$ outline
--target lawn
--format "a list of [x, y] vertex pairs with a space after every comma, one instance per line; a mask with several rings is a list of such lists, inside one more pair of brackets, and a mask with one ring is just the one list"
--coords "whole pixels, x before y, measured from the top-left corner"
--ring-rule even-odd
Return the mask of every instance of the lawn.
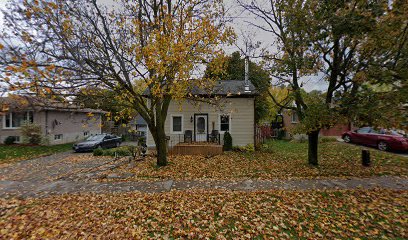
[[119, 174], [131, 172], [134, 176], [127, 180], [142, 180], [173, 179], [177, 180], [212, 179], [279, 179], [302, 178], [321, 178], [344, 177], [365, 177], [379, 175], [391, 175], [406, 176], [408, 173], [408, 158], [400, 156], [395, 154], [371, 150], [372, 167], [363, 167], [361, 163], [361, 147], [337, 142], [327, 142], [319, 144], [319, 167], [312, 167], [307, 164], [307, 143], [296, 143], [284, 141], [270, 141], [264, 146], [263, 151], [253, 153], [231, 152], [226, 152], [222, 155], [212, 157], [196, 156], [169, 156], [169, 166], [157, 168], [155, 164], [155, 160], [152, 156], [138, 163], [131, 167], [126, 165], [118, 169], [113, 170], [114, 173]]
[[406, 215], [407, 213], [408, 191], [376, 190], [310, 191], [301, 192], [289, 191], [237, 192], [223, 191], [175, 191], [151, 194], [135, 193], [99, 195], [66, 195], [37, 199], [15, 200], [0, 200], [0, 234], [7, 239], [43, 238], [54, 239], [100, 239], [205, 239], [359, 239], [408, 239]]
[[72, 144], [60, 144], [62, 145], [44, 146], [35, 146], [13, 145], [0, 145], [0, 164], [16, 162], [22, 160], [30, 159], [42, 156], [50, 155], [55, 153], [68, 151], [72, 148]]

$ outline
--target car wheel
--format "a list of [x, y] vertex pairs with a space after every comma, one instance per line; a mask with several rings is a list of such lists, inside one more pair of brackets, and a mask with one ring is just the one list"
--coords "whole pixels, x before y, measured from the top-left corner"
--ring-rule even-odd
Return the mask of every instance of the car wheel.
[[351, 137], [349, 135], [345, 135], [343, 138], [344, 142], [349, 143], [351, 142]]
[[386, 142], [382, 141], [380, 141], [377, 145], [378, 149], [382, 151], [387, 151], [388, 149], [388, 144]]

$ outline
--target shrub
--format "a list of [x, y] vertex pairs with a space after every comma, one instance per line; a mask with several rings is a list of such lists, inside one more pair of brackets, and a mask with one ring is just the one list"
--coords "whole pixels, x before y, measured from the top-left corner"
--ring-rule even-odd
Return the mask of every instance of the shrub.
[[41, 126], [36, 124], [24, 124], [21, 128], [21, 132], [24, 139], [26, 141], [31, 144], [35, 144], [38, 145], [40, 144], [42, 139], [41, 132]]
[[93, 151], [93, 155], [96, 156], [115, 156], [115, 152], [119, 157], [126, 156], [131, 156], [132, 154], [131, 150], [128, 146], [125, 146], [116, 148], [108, 149], [102, 149], [98, 148]]
[[96, 148], [98, 149], [94, 149], [93, 152], [93, 156], [102, 156], [104, 152], [101, 148]]
[[232, 137], [230, 133], [229, 132], [225, 132], [224, 137], [224, 143], [223, 147], [224, 151], [231, 151], [232, 149]]
[[245, 146], [235, 146], [231, 149], [234, 151], [241, 152], [245, 152], [250, 153], [255, 152], [255, 148], [253, 144], [248, 144]]
[[4, 140], [4, 144], [9, 145], [14, 144], [16, 140], [17, 139], [13, 136], [9, 136]]
[[320, 137], [319, 141], [322, 143], [331, 142], [337, 142], [337, 137]]

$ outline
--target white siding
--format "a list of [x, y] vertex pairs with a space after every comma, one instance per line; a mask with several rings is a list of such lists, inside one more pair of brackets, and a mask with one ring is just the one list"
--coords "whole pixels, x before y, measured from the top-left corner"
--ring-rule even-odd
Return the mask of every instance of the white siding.
[[[230, 131], [233, 141], [233, 145], [242, 146], [254, 143], [254, 98], [229, 98], [224, 100], [216, 106], [205, 103], [192, 103], [189, 101], [183, 101], [181, 104], [177, 102], [173, 101], [170, 104], [165, 124], [165, 129], [166, 135], [170, 136], [170, 140], [169, 145], [172, 146], [183, 140], [183, 136], [179, 134], [171, 134], [171, 115], [183, 115], [183, 128], [182, 130], [183, 134], [186, 130], [190, 130], [194, 131], [194, 122], [191, 122], [191, 117], [194, 118], [194, 114], [208, 114], [208, 131], [210, 134], [212, 130], [220, 130], [219, 118], [220, 114], [228, 114], [231, 116], [230, 123]], [[155, 146], [154, 140], [149, 130], [147, 138], [147, 145], [151, 147]], [[224, 136], [221, 135], [221, 142]], [[194, 132], [193, 133], [193, 140], [194, 138]]]

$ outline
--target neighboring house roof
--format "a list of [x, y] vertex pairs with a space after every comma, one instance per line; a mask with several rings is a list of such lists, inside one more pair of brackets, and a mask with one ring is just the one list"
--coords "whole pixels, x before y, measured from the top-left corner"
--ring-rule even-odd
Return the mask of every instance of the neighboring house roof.
[[147, 126], [147, 123], [144, 118], [140, 115], [139, 114], [136, 118], [136, 125], [143, 126]]
[[141, 115], [137, 115], [137, 116], [133, 118], [130, 122], [130, 124], [134, 125], [143, 126], [147, 126], [147, 123]]
[[36, 97], [32, 96], [20, 95], [12, 95], [8, 97], [0, 97], [0, 112], [4, 111], [13, 110], [33, 110], [40, 111], [44, 110], [63, 111], [74, 112], [95, 113], [107, 113], [101, 110], [88, 108], [83, 108], [79, 106], [70, 103]]
[[[190, 92], [192, 95], [205, 96], [216, 96], [237, 97], [251, 97], [259, 95], [259, 94], [254, 85], [249, 82], [249, 90], [247, 93], [245, 90], [245, 80], [222, 80], [217, 82], [213, 89], [209, 90], [201, 89], [197, 87], [193, 87]], [[145, 96], [150, 96], [150, 90], [146, 89], [143, 94]]]

